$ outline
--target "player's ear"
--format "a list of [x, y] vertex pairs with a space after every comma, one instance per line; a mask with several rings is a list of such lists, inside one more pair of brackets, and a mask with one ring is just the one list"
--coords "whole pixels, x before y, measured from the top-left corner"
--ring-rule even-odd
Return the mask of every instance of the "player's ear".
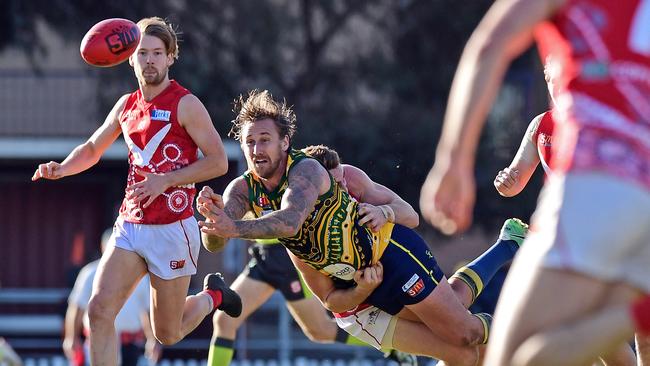
[[284, 136], [281, 143], [281, 147], [284, 152], [288, 151], [289, 147], [289, 138], [288, 136]]
[[173, 55], [172, 54], [168, 54], [167, 57], [167, 66], [169, 67], [173, 65], [175, 61], [175, 59]]
[[134, 58], [136, 54], [136, 53], [135, 51], [134, 53], [129, 56], [128, 61], [129, 64], [132, 68], [134, 65], [133, 57]]

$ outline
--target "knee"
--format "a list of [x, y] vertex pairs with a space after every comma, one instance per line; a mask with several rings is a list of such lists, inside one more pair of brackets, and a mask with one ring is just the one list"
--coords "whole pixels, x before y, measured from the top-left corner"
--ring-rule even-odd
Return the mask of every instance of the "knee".
[[87, 310], [91, 329], [97, 326], [102, 326], [108, 324], [113, 325], [116, 317], [117, 313], [110, 305], [108, 301], [104, 298], [100, 296], [93, 296], [89, 302]]
[[225, 333], [228, 334], [236, 332], [241, 324], [245, 319], [244, 317], [233, 318], [221, 311], [217, 311], [213, 316], [212, 321], [215, 334]]
[[472, 328], [466, 328], [456, 327], [458, 328], [453, 328], [450, 341], [453, 344], [459, 346], [473, 346], [477, 345], [481, 343], [483, 339], [483, 335], [481, 330]]
[[182, 338], [181, 334], [179, 329], [170, 329], [172, 328], [161, 326], [163, 327], [154, 327], [153, 331], [155, 338], [163, 345], [168, 346], [173, 345], [179, 342]]

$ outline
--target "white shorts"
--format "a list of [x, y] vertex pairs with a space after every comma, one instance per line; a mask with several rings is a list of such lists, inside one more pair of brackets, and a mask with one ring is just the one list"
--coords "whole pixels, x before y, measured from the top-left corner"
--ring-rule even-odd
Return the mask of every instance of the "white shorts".
[[393, 338], [397, 317], [392, 315], [373, 306], [368, 307], [358, 311], [351, 311], [344, 313], [334, 314], [338, 326], [345, 331], [355, 337], [380, 350], [393, 348]]
[[573, 270], [607, 282], [623, 282], [650, 293], [650, 192], [642, 186], [610, 175], [597, 173], [570, 173], [566, 175], [552, 175], [542, 191], [538, 207], [532, 219], [532, 229], [522, 249], [521, 255], [531, 262], [540, 261], [543, 267]]
[[157, 225], [139, 224], [127, 222], [120, 218], [115, 223], [111, 237], [106, 245], [114, 245], [119, 248], [134, 252], [141, 256], [147, 263], [148, 271], [162, 279], [168, 280], [184, 276], [194, 275], [197, 271], [196, 265], [200, 248], [200, 233], [197, 221], [193, 216], [170, 224]]

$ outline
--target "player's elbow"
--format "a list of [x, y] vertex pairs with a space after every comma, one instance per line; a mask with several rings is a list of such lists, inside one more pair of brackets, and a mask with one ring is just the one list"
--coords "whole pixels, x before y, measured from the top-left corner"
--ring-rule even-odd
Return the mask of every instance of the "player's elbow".
[[102, 152], [97, 148], [93, 142], [88, 141], [78, 147], [77, 149], [84, 160], [89, 161], [93, 165], [97, 163], [100, 160]]
[[216, 177], [222, 176], [227, 173], [228, 169], [228, 162], [227, 158], [224, 157], [223, 159], [219, 159], [215, 162], [213, 170], [213, 175]]

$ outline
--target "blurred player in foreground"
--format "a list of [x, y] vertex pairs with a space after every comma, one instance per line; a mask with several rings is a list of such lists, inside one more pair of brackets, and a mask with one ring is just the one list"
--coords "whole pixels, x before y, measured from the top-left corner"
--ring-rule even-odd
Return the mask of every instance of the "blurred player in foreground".
[[559, 74], [553, 115], [555, 120], [553, 173], [545, 185], [527, 243], [513, 265], [497, 307], [493, 337], [488, 348], [486, 365], [579, 365], [588, 363], [615, 350], [636, 331], [650, 333], [650, 297], [638, 297], [650, 290], [650, 139], [650, 40], [649, 34], [650, 0], [609, 1], [603, 0], [499, 0], [492, 7], [470, 39], [461, 59], [451, 91], [442, 137], [437, 150], [436, 161], [422, 189], [421, 204], [423, 215], [435, 225], [452, 232], [466, 229], [470, 224], [475, 195], [473, 171], [476, 147], [483, 123], [510, 61], [528, 47], [535, 36], [542, 56]]

